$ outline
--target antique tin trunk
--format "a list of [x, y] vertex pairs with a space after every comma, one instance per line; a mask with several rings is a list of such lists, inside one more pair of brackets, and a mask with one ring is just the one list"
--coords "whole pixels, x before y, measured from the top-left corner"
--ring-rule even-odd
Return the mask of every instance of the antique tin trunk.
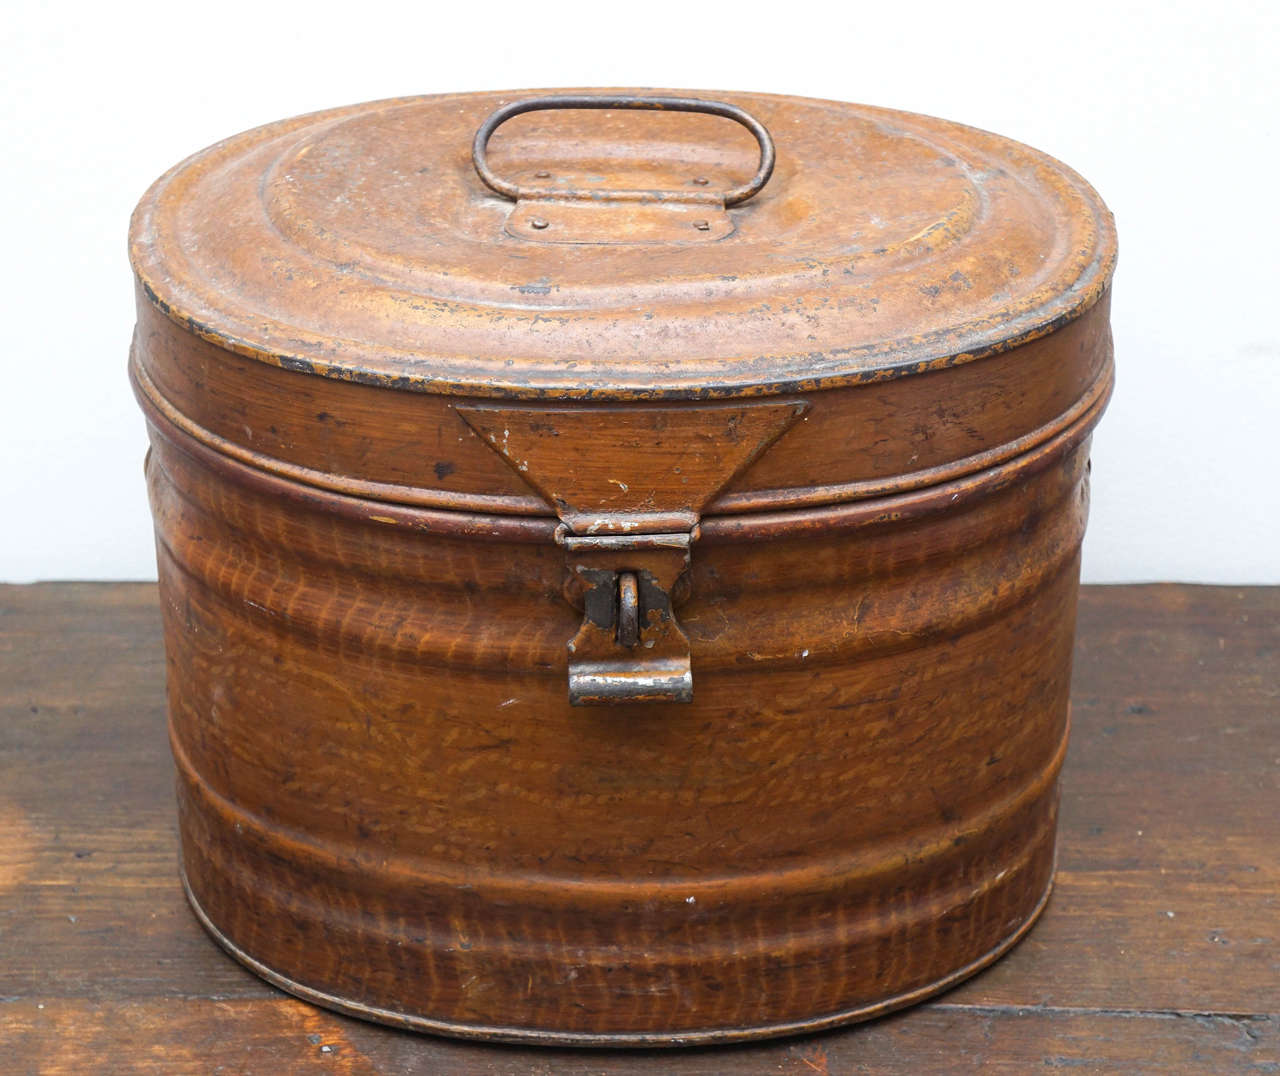
[[1093, 190], [1065, 166], [1009, 140], [935, 119], [840, 103], [746, 94], [711, 99], [473, 94], [380, 102], [283, 121], [227, 140], [177, 166], [144, 196], [131, 228], [139, 307], [130, 370], [151, 431], [147, 471], [156, 523], [185, 880], [196, 914], [225, 948], [272, 982], [318, 1003], [377, 1020], [456, 1035], [581, 1044], [731, 1041], [864, 1019], [933, 994], [995, 960], [1030, 928], [1050, 890], [1091, 432], [1113, 384], [1107, 297], [1116, 250], [1111, 218]]

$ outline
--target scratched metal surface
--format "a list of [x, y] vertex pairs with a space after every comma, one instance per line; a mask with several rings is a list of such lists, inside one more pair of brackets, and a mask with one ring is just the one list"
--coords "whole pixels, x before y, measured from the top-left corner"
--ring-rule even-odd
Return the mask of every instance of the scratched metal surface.
[[272, 983], [339, 1010], [414, 1028], [500, 1040], [632, 1045], [735, 1041], [870, 1018], [943, 989], [1000, 957], [1042, 912], [1051, 882], [1079, 553], [1086, 513], [1088, 437], [1111, 392], [1108, 284], [1116, 246], [1105, 207], [1075, 174], [1023, 146], [944, 122], [822, 101], [733, 95], [774, 133], [776, 169], [764, 129], [688, 112], [532, 111], [500, 126], [477, 168], [471, 138], [504, 94], [389, 101], [281, 123], [223, 142], [162, 178], [136, 213], [132, 251], [141, 289], [131, 371], [153, 438], [147, 470], [156, 521], [185, 884], [198, 915], [224, 947]]
[[[700, 397], [800, 391], [911, 373], [964, 361], [1043, 335], [1091, 308], [1107, 287], [1116, 253], [1111, 217], [1092, 189], [1069, 168], [1013, 141], [944, 121], [858, 105], [754, 94], [715, 94], [760, 118], [777, 142], [777, 168], [760, 194], [726, 211], [732, 230], [711, 242], [690, 227], [687, 241], [567, 244], [555, 241], [556, 227], [514, 236], [505, 225], [525, 210], [485, 187], [470, 161], [472, 136], [487, 114], [519, 94], [487, 93], [392, 100], [339, 109], [272, 124], [222, 142], [174, 168], [149, 191], [134, 219], [130, 251], [147, 301], [204, 338], [248, 356], [292, 369], [389, 386], [485, 396]], [[551, 189], [650, 189], [710, 199], [741, 184], [757, 167], [758, 147], [736, 123], [706, 115], [559, 111], [521, 115], [497, 131], [488, 154], [493, 170], [524, 185]]]

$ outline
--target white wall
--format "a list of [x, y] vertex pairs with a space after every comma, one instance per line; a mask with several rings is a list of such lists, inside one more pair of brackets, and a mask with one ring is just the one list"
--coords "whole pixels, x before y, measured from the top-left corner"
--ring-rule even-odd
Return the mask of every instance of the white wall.
[[10, 4], [0, 18], [0, 138], [4, 257], [0, 259], [0, 362], [0, 579], [154, 577], [152, 542], [141, 474], [144, 427], [125, 383], [125, 360], [133, 312], [124, 234], [132, 205], [155, 176], [183, 156], [226, 135], [286, 115], [367, 99], [422, 92], [566, 85], [638, 85], [784, 92], [881, 104], [965, 121], [1030, 143], [1068, 161], [1096, 185], [1117, 215], [1122, 254], [1114, 294], [1119, 390], [1095, 439], [1093, 513], [1085, 560], [1086, 579], [1280, 582], [1280, 489], [1274, 433], [1280, 408], [1280, 140], [1280, 4], [1275, 0], [1031, 3], [636, 3], [379, 3], [221, 3]]

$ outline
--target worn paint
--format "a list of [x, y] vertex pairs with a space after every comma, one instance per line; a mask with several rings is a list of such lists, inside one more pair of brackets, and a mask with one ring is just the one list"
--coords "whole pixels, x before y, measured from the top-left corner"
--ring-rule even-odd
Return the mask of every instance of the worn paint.
[[517, 1041], [670, 1046], [792, 1033], [875, 1016], [943, 989], [995, 959], [1031, 927], [1052, 884], [1058, 772], [1064, 758], [1076, 580], [1087, 505], [1087, 441], [1113, 386], [1107, 291], [1116, 249], [1109, 214], [1084, 182], [1054, 161], [992, 135], [884, 110], [759, 95], [731, 95], [780, 134], [776, 173], [750, 201], [725, 209], [732, 233], [634, 245], [635, 212], [707, 205], [750, 175], [758, 152], [718, 118], [615, 113], [526, 115], [493, 140], [495, 169], [588, 211], [604, 242], [572, 245], [512, 233], [511, 207], [464, 167], [466, 142], [503, 94], [387, 101], [283, 122], [227, 141], [169, 172], [142, 201], [132, 232], [140, 301], [130, 371], [153, 438], [146, 469], [156, 521], [185, 877], [196, 914], [227, 949], [267, 979], [322, 1005], [411, 1028]]
[[[191, 333], [236, 353], [283, 368], [390, 389], [474, 397], [643, 400], [714, 399], [809, 392], [912, 376], [979, 360], [1044, 337], [1085, 313], [1106, 293], [1116, 256], [1111, 217], [1087, 183], [1055, 161], [1008, 140], [936, 120], [874, 108], [767, 95], [732, 95], [729, 99], [785, 133], [774, 178], [755, 199], [729, 211], [734, 234], [697, 245], [569, 245], [515, 238], [502, 231], [511, 204], [487, 196], [479, 175], [457, 181], [454, 160], [441, 146], [467, 147], [484, 116], [510, 99], [496, 93], [380, 102], [270, 125], [211, 147], [156, 183], [135, 214], [130, 253], [144, 296]], [[707, 117], [669, 115], [656, 133], [670, 159], [654, 161], [655, 121], [642, 114], [544, 112], [518, 120], [524, 132], [502, 151], [503, 166], [520, 179], [552, 166], [572, 177], [614, 171], [651, 177], [653, 187], [680, 191], [710, 171], [716, 184], [740, 182], [756, 165], [730, 124]], [[428, 246], [398, 217], [402, 171], [416, 174], [413, 217], [459, 222], [432, 234]], [[260, 207], [242, 223], [198, 208], [230, 197]], [[511, 302], [511, 277], [557, 282], [553, 290]], [[333, 204], [332, 191], [364, 191], [331, 220], [301, 221]], [[604, 157], [592, 157], [592, 132], [623, 141]], [[361, 260], [351, 264], [347, 232], [360, 233]], [[326, 141], [338, 119], [347, 142]], [[206, 235], [190, 231], [201, 219], [217, 223]], [[940, 289], [932, 304], [921, 302], [921, 287]], [[1061, 233], [1048, 262], [1045, 235]], [[386, 184], [366, 170], [384, 161]], [[465, 288], [451, 269], [467, 264]], [[300, 157], [300, 145], [328, 151]]]

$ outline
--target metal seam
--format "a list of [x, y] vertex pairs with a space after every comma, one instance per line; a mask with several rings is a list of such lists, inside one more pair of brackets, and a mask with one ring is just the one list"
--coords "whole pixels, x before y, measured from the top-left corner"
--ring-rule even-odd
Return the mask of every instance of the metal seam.
[[133, 351], [131, 355], [130, 372], [141, 399], [149, 404], [173, 426], [195, 441], [214, 451], [260, 471], [306, 486], [367, 500], [455, 511], [466, 511], [518, 516], [546, 516], [549, 510], [540, 498], [515, 495], [445, 494], [441, 491], [334, 475], [257, 452], [221, 436], [200, 425], [172, 404], [155, 383]]
[[559, 1032], [530, 1028], [459, 1023], [381, 1008], [341, 998], [290, 979], [247, 954], [218, 929], [196, 899], [184, 870], [180, 874], [184, 893], [199, 923], [220, 947], [240, 963], [276, 987], [312, 1003], [351, 1016], [413, 1030], [486, 1041], [581, 1047], [676, 1047], [738, 1042], [816, 1032], [877, 1017], [941, 993], [990, 965], [1021, 941], [1036, 923], [1049, 901], [1053, 887], [1053, 872], [1034, 908], [1008, 937], [975, 960], [936, 981], [879, 1002], [813, 1018], [759, 1026], [663, 1032]]
[[722, 494], [711, 503], [706, 514], [730, 514], [817, 507], [907, 493], [983, 471], [1030, 451], [1069, 427], [1090, 411], [1101, 399], [1110, 395], [1114, 379], [1113, 366], [1109, 361], [1103, 371], [1075, 403], [1053, 419], [1021, 436], [984, 451], [933, 467], [906, 473], [894, 479], [868, 479], [811, 487], [795, 487]]
[[[1086, 434], [1100, 416], [1114, 387], [1114, 367], [1110, 363], [1075, 405], [1047, 424], [1000, 446], [951, 463], [910, 474], [894, 485], [870, 480], [818, 487], [788, 497], [789, 490], [773, 490], [721, 495], [709, 507], [705, 517], [714, 535], [725, 537], [716, 523], [731, 517], [741, 521], [735, 531], [750, 526], [753, 517], [771, 531], [779, 518], [791, 514], [858, 509], [950, 487], [963, 479], [992, 474], [1044, 454], [1037, 449], [1054, 449], [1087, 424]], [[427, 511], [439, 515], [484, 517], [492, 525], [505, 518], [511, 522], [551, 521], [549, 509], [539, 498], [475, 494], [443, 494], [419, 488], [340, 477], [256, 453], [203, 428], [177, 409], [160, 391], [133, 352], [129, 372], [144, 410], [157, 417], [208, 453], [248, 469], [283, 486], [311, 487], [318, 495], [367, 502], [372, 510], [358, 513], [368, 516], [380, 508]]]

